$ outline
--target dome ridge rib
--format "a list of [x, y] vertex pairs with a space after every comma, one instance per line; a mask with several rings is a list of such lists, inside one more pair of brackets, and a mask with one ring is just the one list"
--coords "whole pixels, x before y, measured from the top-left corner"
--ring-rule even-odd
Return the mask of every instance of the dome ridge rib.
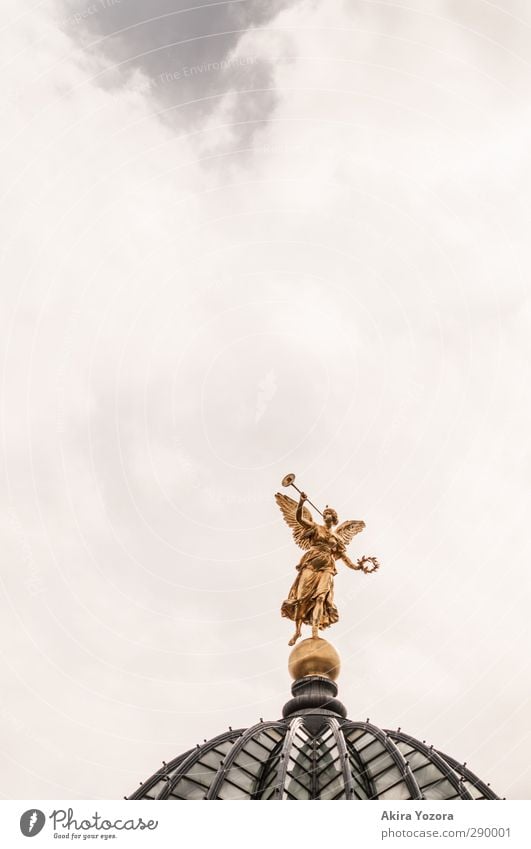
[[344, 736], [341, 732], [341, 728], [338, 720], [333, 717], [328, 717], [327, 722], [333, 733], [334, 737], [339, 753], [345, 788], [345, 798], [350, 800], [355, 798], [353, 777], [350, 769], [349, 756]]
[[170, 794], [176, 787], [180, 780], [184, 778], [189, 778], [188, 771], [201, 757], [204, 754], [215, 748], [217, 744], [229, 741], [236, 743], [243, 730], [227, 731], [211, 739], [199, 747], [192, 750], [190, 754], [180, 765], [177, 771], [167, 783], [157, 798], [160, 799], [167, 799]]
[[352, 728], [366, 731], [373, 735], [384, 747], [393, 759], [401, 774], [410, 792], [411, 799], [422, 799], [422, 794], [415, 778], [409, 765], [400, 751], [388, 733], [370, 723], [364, 722], [347, 721], [342, 724], [342, 728]]
[[226, 755], [217, 773], [210, 786], [205, 798], [207, 800], [217, 799], [219, 791], [238, 754], [242, 751], [246, 742], [253, 738], [255, 734], [268, 728], [285, 728], [285, 723], [280, 720], [271, 720], [273, 721], [259, 722], [249, 728], [235, 741], [233, 746]]
[[404, 742], [423, 754], [436, 766], [452, 785], [462, 799], [472, 800], [473, 797], [456, 774], [449, 764], [449, 760], [441, 756], [435, 749], [431, 749], [425, 744], [403, 732], [393, 731], [386, 731], [390, 738], [396, 741]]
[[297, 731], [303, 727], [303, 721], [301, 717], [297, 717], [290, 722], [284, 739], [282, 749], [280, 755], [280, 765], [278, 775], [277, 784], [274, 795], [275, 800], [282, 799], [284, 793], [289, 762], [289, 754], [293, 740]]
[[495, 792], [463, 764], [461, 764], [453, 758], [447, 755], [438, 749], [437, 753], [454, 769], [475, 787], [487, 799], [499, 799]]

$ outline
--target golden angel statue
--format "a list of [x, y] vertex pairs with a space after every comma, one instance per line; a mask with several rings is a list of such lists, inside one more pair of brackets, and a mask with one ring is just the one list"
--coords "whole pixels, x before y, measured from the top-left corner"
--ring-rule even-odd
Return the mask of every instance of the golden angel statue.
[[[349, 568], [367, 573], [375, 571], [379, 565], [377, 559], [364, 557], [353, 564], [345, 550], [353, 538], [366, 527], [363, 521], [349, 520], [334, 528], [339, 521], [335, 509], [327, 506], [322, 513], [324, 524], [316, 524], [308, 508], [303, 505], [308, 496], [301, 491], [299, 502], [282, 493], [276, 493], [275, 498], [286, 522], [292, 530], [295, 541], [305, 552], [297, 567], [298, 574], [281, 609], [281, 614], [296, 623], [296, 630], [288, 645], [293, 645], [301, 635], [302, 623], [312, 625], [312, 637], [318, 637], [318, 631], [338, 622], [338, 611], [334, 603], [334, 577], [337, 573], [335, 561], [341, 559]], [[367, 561], [372, 561], [372, 569], [366, 566]]]

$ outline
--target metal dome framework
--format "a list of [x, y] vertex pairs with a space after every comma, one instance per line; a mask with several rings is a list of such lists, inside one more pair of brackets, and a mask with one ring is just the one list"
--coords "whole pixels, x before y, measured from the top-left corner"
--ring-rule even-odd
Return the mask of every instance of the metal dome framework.
[[264, 800], [351, 799], [409, 800], [494, 799], [500, 798], [464, 765], [401, 731], [382, 730], [368, 722], [349, 721], [322, 706], [316, 710], [310, 708], [276, 721], [260, 722], [248, 729], [230, 730], [179, 756], [156, 772], [129, 799], [213, 800], [248, 799]]

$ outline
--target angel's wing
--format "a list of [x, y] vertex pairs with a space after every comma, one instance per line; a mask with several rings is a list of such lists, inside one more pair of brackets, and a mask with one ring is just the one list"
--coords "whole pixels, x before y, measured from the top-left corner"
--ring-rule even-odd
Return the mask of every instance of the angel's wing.
[[[297, 505], [297, 501], [282, 493], [275, 493], [275, 499], [280, 508], [285, 521], [292, 530], [293, 536], [298, 546], [307, 551], [311, 547], [310, 535], [307, 529], [297, 521], [296, 515]], [[303, 506], [303, 516], [305, 520], [313, 524], [312, 516], [309, 510]]]
[[345, 546], [348, 546], [355, 535], [362, 531], [365, 527], [365, 523], [360, 520], [347, 520], [337, 527], [334, 532], [341, 540]]

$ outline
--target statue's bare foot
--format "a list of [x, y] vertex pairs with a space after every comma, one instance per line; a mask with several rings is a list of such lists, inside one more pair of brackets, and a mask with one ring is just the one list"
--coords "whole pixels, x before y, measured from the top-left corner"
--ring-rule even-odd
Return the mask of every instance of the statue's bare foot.
[[294, 636], [291, 639], [288, 643], [289, 646], [294, 646], [297, 640], [301, 635], [300, 632], [295, 632]]

